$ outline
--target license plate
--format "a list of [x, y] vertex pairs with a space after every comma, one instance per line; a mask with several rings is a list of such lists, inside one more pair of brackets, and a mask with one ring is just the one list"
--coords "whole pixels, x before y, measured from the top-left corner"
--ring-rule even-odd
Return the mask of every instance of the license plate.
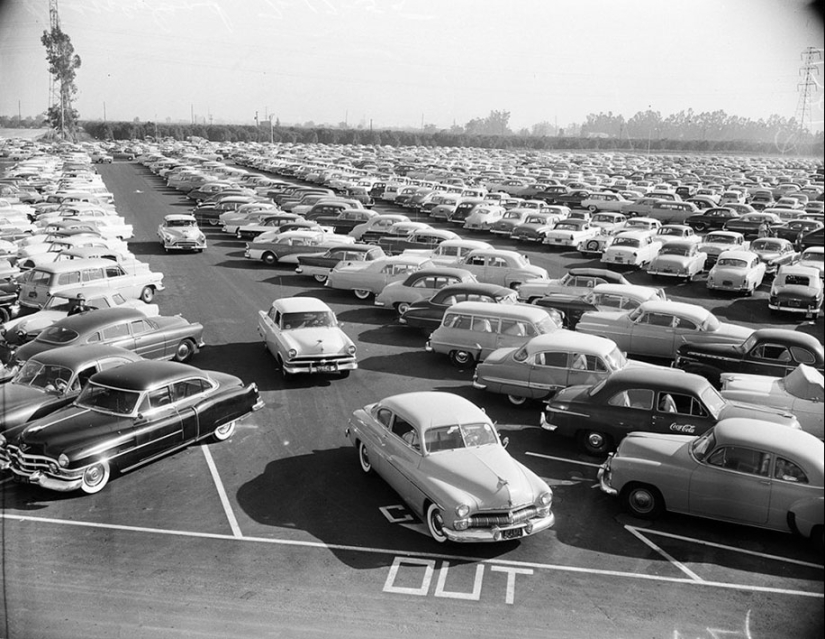
[[502, 531], [502, 539], [515, 539], [519, 538], [523, 536], [523, 528], [516, 528], [514, 529], [507, 529]]
[[623, 258], [619, 257], [617, 257], [613, 260], [617, 263], [621, 263], [623, 262]]
[[673, 270], [669, 268], [665, 268], [664, 271], [664, 272], [668, 273], [672, 273], [673, 271]]
[[728, 287], [732, 287], [733, 285], [732, 281], [723, 281], [722, 284], [723, 286]]
[[334, 372], [336, 371], [336, 367], [332, 365], [321, 365], [317, 367], [317, 371], [322, 372]]
[[562, 239], [555, 238], [554, 241], [554, 242], [559, 243], [563, 242], [562, 241]]

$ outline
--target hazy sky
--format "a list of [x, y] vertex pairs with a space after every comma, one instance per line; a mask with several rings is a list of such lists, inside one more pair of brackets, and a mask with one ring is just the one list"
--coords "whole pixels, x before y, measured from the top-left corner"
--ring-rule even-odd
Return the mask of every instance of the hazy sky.
[[[111, 120], [190, 120], [192, 111], [200, 121], [254, 123], [256, 110], [261, 121], [273, 113], [283, 123], [371, 124], [375, 127], [464, 124], [493, 110], [509, 110], [514, 131], [542, 121], [564, 125], [583, 122], [589, 113], [610, 112], [628, 117], [649, 107], [665, 116], [691, 108], [696, 112], [719, 110], [751, 119], [796, 115], [802, 51], [809, 47], [823, 48], [823, 25], [806, 0], [348, 0], [59, 0], [60, 22], [82, 60], [76, 81], [79, 91], [75, 105], [83, 119], [104, 118]], [[0, 115], [35, 115], [48, 107], [49, 77], [40, 35], [49, 25], [47, 0], [0, 0]], [[822, 130], [823, 64], [819, 57], [816, 128]]]

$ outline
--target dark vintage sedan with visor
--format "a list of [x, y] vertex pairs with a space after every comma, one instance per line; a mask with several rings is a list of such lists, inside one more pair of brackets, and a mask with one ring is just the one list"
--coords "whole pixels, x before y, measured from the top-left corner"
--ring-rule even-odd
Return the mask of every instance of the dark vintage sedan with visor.
[[208, 437], [220, 441], [228, 439], [234, 431], [237, 422], [263, 406], [256, 383], [245, 385], [238, 377], [224, 373], [204, 370], [174, 362], [139, 361], [94, 374], [74, 403], [47, 416], [8, 430], [0, 436], [0, 469], [10, 471], [15, 479], [51, 490], [66, 492], [80, 490], [87, 494], [100, 493], [115, 472], [126, 472]]

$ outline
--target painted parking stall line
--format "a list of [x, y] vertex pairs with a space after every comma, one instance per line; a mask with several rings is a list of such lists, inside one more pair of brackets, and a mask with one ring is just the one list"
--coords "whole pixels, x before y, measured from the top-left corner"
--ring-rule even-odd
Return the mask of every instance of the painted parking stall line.
[[210, 452], [207, 445], [200, 445], [202, 450], [217, 490], [222, 505], [234, 537], [240, 538], [243, 537], [237, 520], [232, 509], [227, 495]]

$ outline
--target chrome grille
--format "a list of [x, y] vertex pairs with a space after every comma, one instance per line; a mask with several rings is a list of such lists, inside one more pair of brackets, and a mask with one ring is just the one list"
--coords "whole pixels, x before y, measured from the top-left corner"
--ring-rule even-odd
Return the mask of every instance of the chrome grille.
[[56, 467], [57, 463], [55, 459], [42, 455], [29, 452], [24, 453], [19, 447], [10, 445], [6, 450], [8, 459], [12, 466], [20, 472], [26, 474], [30, 474], [36, 471], [49, 471], [50, 467]]
[[469, 528], [480, 528], [503, 527], [521, 524], [537, 517], [538, 511], [536, 507], [532, 505], [514, 511], [504, 512], [495, 512], [473, 515], [469, 519]]

